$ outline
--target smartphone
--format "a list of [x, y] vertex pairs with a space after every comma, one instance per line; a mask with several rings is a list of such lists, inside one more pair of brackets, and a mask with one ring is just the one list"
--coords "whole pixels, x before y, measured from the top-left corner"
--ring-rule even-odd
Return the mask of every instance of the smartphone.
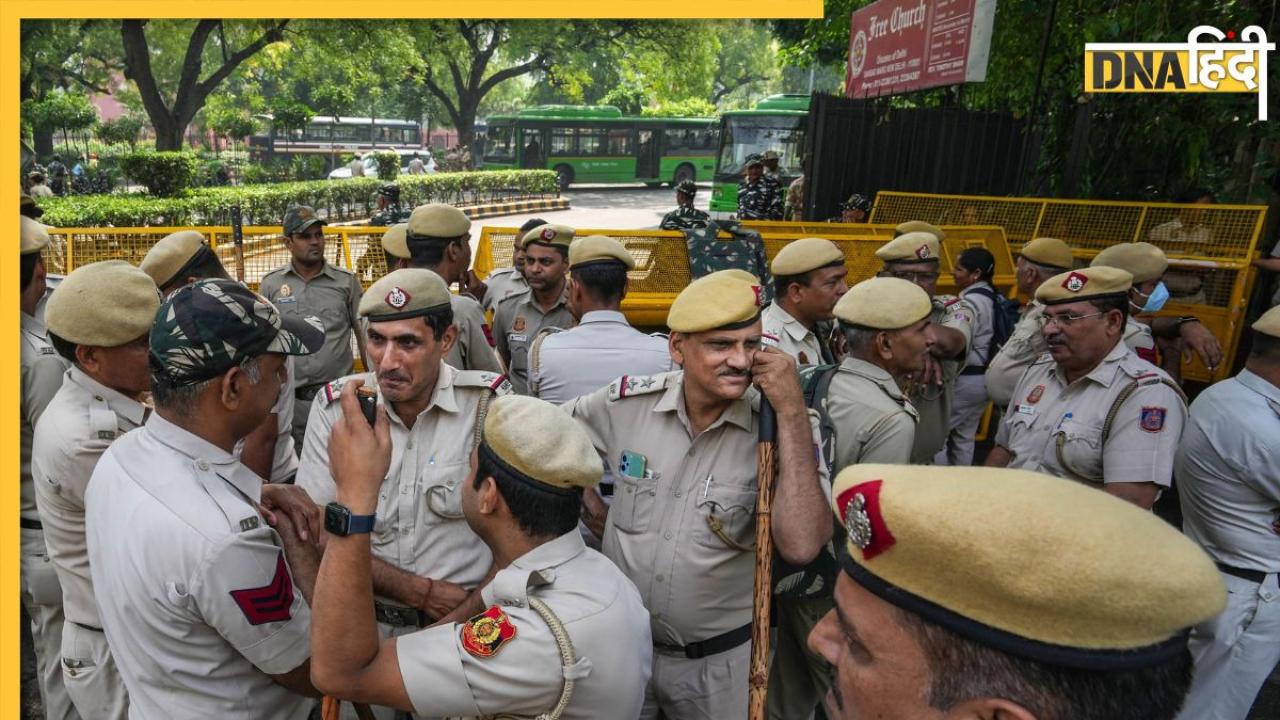
[[363, 386], [357, 389], [357, 398], [360, 404], [363, 414], [372, 427], [375, 423], [376, 419], [377, 397], [376, 390]]
[[644, 455], [628, 450], [624, 450], [621, 455], [617, 470], [618, 474], [632, 478], [639, 479], [644, 479], [647, 468], [647, 460]]

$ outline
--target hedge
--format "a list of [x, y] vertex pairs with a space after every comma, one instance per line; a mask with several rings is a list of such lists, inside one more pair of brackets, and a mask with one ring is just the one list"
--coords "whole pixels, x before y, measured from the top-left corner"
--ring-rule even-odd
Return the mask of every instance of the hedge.
[[[205, 188], [188, 191], [178, 198], [160, 198], [139, 194], [124, 194], [44, 198], [39, 203], [44, 212], [41, 221], [56, 227], [116, 227], [230, 225], [230, 207], [240, 204], [244, 225], [279, 225], [290, 204], [308, 204], [332, 221], [352, 220], [370, 216], [374, 210], [376, 193], [383, 181], [368, 177], [339, 180], [317, 180], [264, 185]], [[397, 180], [403, 203], [413, 206], [429, 202], [463, 204], [522, 196], [552, 194], [557, 193], [556, 174], [548, 170], [515, 170], [511, 171], [477, 171], [416, 176], [401, 175]]]

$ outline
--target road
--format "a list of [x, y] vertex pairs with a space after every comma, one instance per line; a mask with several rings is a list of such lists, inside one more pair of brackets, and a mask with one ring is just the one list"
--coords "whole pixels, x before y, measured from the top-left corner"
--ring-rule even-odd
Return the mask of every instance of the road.
[[[565, 211], [530, 213], [477, 220], [473, 230], [473, 246], [479, 237], [479, 228], [486, 224], [518, 227], [531, 217], [539, 217], [554, 223], [565, 224], [574, 227], [620, 229], [656, 229], [664, 214], [676, 208], [675, 192], [666, 186], [652, 189], [641, 186], [623, 186], [583, 185], [572, 187], [562, 195], [569, 199], [571, 208]], [[707, 211], [711, 193], [710, 183], [701, 183], [695, 199], [695, 207]]]

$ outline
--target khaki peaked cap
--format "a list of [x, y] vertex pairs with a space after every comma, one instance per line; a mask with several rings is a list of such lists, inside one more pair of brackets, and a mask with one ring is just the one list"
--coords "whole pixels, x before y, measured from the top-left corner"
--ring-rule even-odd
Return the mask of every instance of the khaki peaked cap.
[[152, 278], [140, 269], [124, 261], [108, 260], [81, 266], [66, 276], [50, 296], [46, 307], [45, 320], [50, 332], [69, 342], [79, 345], [102, 347], [116, 347], [136, 340], [149, 334], [161, 303], [160, 293]]

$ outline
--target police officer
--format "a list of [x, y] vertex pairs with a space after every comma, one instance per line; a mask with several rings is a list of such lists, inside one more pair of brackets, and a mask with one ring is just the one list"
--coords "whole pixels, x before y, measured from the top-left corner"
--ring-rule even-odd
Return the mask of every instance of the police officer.
[[764, 166], [764, 170], [765, 176], [781, 183], [781, 174], [779, 169], [779, 165], [782, 155], [777, 151], [770, 149], [761, 154], [761, 159]]
[[388, 182], [381, 185], [377, 192], [377, 211], [369, 218], [369, 225], [388, 227], [398, 223], [405, 222], [409, 219], [412, 209], [400, 205], [401, 193], [400, 187], [395, 182]]
[[148, 359], [156, 409], [143, 427], [120, 438], [101, 459], [86, 497], [90, 565], [103, 627], [129, 691], [132, 717], [246, 717], [300, 720], [308, 716], [315, 692], [309, 680], [308, 605], [319, 557], [311, 544], [290, 541], [297, 535], [287, 514], [271, 515], [281, 530], [279, 535], [259, 516], [265, 484], [231, 454], [235, 442], [260, 425], [284, 385], [284, 356], [314, 352], [323, 344], [323, 331], [299, 319], [281, 315], [269, 302], [232, 280], [204, 280], [179, 290], [162, 303], [149, 339]]
[[521, 240], [530, 230], [547, 224], [545, 220], [538, 218], [532, 218], [523, 223], [513, 239], [512, 267], [494, 269], [484, 281], [485, 288], [482, 299], [482, 305], [486, 313], [494, 312], [498, 302], [510, 295], [522, 293], [529, 287], [523, 273], [525, 262], [525, 253]]
[[499, 302], [494, 315], [496, 345], [515, 391], [521, 394], [528, 394], [528, 349], [534, 337], [545, 327], [569, 328], [574, 324], [573, 316], [567, 306], [567, 287], [568, 251], [574, 237], [574, 228], [550, 224], [533, 228], [520, 239], [526, 255], [525, 277], [530, 287], [529, 291], [509, 296]]
[[[827, 390], [821, 402], [833, 433], [830, 443], [824, 436], [823, 459], [833, 472], [858, 463], [876, 462], [900, 464], [908, 463], [914, 440], [916, 413], [894, 380], [921, 369], [932, 340], [932, 300], [915, 284], [892, 278], [873, 278], [856, 285], [836, 303], [835, 314], [851, 352], [840, 365], [827, 372]], [[777, 632], [774, 657], [771, 666], [767, 707], [771, 719], [809, 718], [830, 686], [830, 665], [809, 651], [806, 641], [813, 627], [833, 607], [832, 588], [838, 566], [836, 556], [825, 547], [817, 560], [775, 585]]]
[[76, 268], [51, 297], [46, 316], [52, 344], [71, 365], [63, 383], [35, 427], [31, 465], [37, 505], [45, 533], [46, 545], [62, 586], [65, 618], [62, 641], [63, 676], [68, 693], [82, 718], [125, 718], [128, 712], [128, 698], [104, 636], [92, 585], [85, 531], [86, 489], [102, 454], [118, 436], [142, 425], [149, 411], [139, 400], [150, 389], [146, 361], [146, 337], [161, 299], [149, 277], [124, 261], [105, 261]]
[[1127, 318], [1132, 275], [1122, 270], [1100, 266], [1064, 273], [1049, 279], [1036, 291], [1036, 299], [1046, 306], [1041, 321], [1049, 351], [1026, 371], [1016, 387], [986, 464], [1034, 470], [1086, 483], [1150, 509], [1161, 489], [1171, 484], [1173, 458], [1187, 415], [1184, 397], [1166, 373], [1142, 359], [1122, 341]]
[[[509, 385], [499, 374], [459, 370], [443, 362], [458, 333], [452, 322], [451, 295], [443, 280], [431, 271], [416, 268], [395, 270], [372, 285], [361, 303], [360, 313], [368, 322], [370, 373], [357, 376], [371, 389], [375, 386], [390, 418], [391, 462], [379, 495], [378, 522], [374, 528], [373, 590], [377, 597], [373, 610], [384, 637], [414, 631], [448, 614], [466, 598], [468, 590], [479, 585], [491, 566], [491, 554], [480, 538], [462, 521], [462, 487], [469, 471], [469, 459], [492, 396], [511, 393]], [[342, 408], [338, 399], [347, 378], [326, 385], [316, 397], [296, 482], [321, 506], [337, 498], [337, 490], [329, 462], [331, 428], [341, 420]]]
[[779, 457], [772, 530], [779, 556], [800, 566], [809, 562], [830, 537], [832, 527], [823, 514], [825, 469], [815, 462], [816, 429], [807, 413], [792, 358], [776, 349], [762, 348], [757, 287], [730, 275], [714, 273], [691, 283], [675, 298], [668, 317], [671, 356], [684, 370], [655, 376], [622, 378], [568, 406], [615, 474], [618, 485], [605, 529], [603, 551], [637, 586], [649, 612], [654, 644], [653, 672], [640, 718], [652, 719], [660, 712], [669, 719], [746, 717], [751, 626], [757, 472], [758, 408], [760, 387], [777, 412]]
[[313, 673], [320, 688], [335, 696], [396, 707], [420, 716], [515, 717], [630, 720], [639, 714], [653, 651], [646, 613], [635, 587], [609, 560], [584, 546], [575, 529], [582, 491], [598, 482], [602, 467], [587, 435], [556, 407], [531, 397], [503, 397], [493, 402], [460, 488], [466, 522], [484, 541], [499, 569], [467, 620], [442, 624], [380, 643], [368, 622], [349, 610], [370, 604], [370, 539], [365, 521], [379, 522], [383, 506], [378, 497], [393, 449], [387, 413], [379, 411], [374, 428], [369, 427], [349, 386], [341, 399], [343, 415], [334, 427], [330, 448], [338, 501], [330, 506], [329, 516], [350, 518], [343, 524], [333, 523], [317, 589]]
[[[397, 259], [397, 268], [413, 267], [430, 270], [441, 276], [447, 285], [454, 283], [464, 284], [471, 263], [470, 234], [471, 220], [460, 210], [448, 204], [431, 203], [415, 208], [403, 233], [389, 231], [383, 238], [383, 250]], [[444, 360], [457, 369], [502, 373], [491, 338], [492, 334], [479, 303], [471, 296], [451, 295], [454, 325], [457, 329], [457, 339]]]
[[35, 425], [60, 387], [69, 364], [55, 350], [49, 342], [45, 324], [35, 317], [35, 308], [45, 291], [45, 269], [41, 251], [50, 243], [44, 225], [22, 215], [20, 231], [20, 299], [21, 309], [20, 386], [21, 421], [20, 432], [20, 509], [21, 587], [23, 607], [29, 618], [40, 693], [47, 717], [56, 720], [79, 717], [71, 703], [63, 683], [60, 659], [64, 619], [62, 592], [55, 569], [49, 559], [37, 506], [31, 471], [32, 444]]
[[743, 179], [738, 183], [738, 218], [744, 220], [783, 220], [783, 201], [780, 184], [777, 179], [764, 174], [764, 165], [761, 155], [753, 153], [746, 157]]
[[1192, 402], [1187, 428], [1175, 461], [1184, 532], [1214, 559], [1228, 588], [1227, 609], [1217, 617], [1194, 628], [1189, 642], [1196, 666], [1192, 687], [1180, 719], [1241, 720], [1247, 717], [1258, 693], [1280, 660], [1280, 603], [1273, 602], [1280, 593], [1280, 536], [1276, 508], [1280, 495], [1280, 460], [1275, 451], [1275, 439], [1280, 436], [1280, 308], [1271, 308], [1252, 325], [1255, 335], [1245, 369], [1235, 377], [1210, 386]]
[[934, 311], [931, 316], [934, 327], [935, 340], [924, 368], [911, 382], [907, 393], [919, 413], [912, 464], [930, 464], [945, 444], [950, 427], [951, 410], [956, 380], [964, 364], [971, 340], [974, 312], [968, 302], [951, 295], [935, 295], [939, 275], [941, 230], [934, 227], [937, 233], [915, 230], [909, 230], [878, 249], [875, 255], [885, 263], [881, 275], [915, 282], [933, 298]]
[[694, 207], [694, 200], [697, 190], [697, 184], [692, 180], [685, 179], [675, 186], [676, 194], [677, 208], [664, 215], [659, 227], [663, 230], [680, 230], [706, 228], [710, 222], [710, 214]]
[[829, 240], [818, 238], [804, 238], [790, 242], [779, 251], [770, 264], [775, 291], [773, 302], [762, 312], [763, 336], [779, 349], [795, 358], [798, 366], [836, 363], [827, 332], [820, 324], [832, 320], [834, 307], [847, 290], [845, 258], [839, 247]]
[[285, 316], [301, 318], [317, 315], [323, 324], [325, 332], [325, 346], [318, 352], [298, 358], [295, 364], [294, 390], [296, 402], [292, 432], [296, 446], [301, 447], [312, 400], [325, 383], [352, 372], [353, 365], [350, 343], [353, 332], [361, 359], [365, 364], [363, 335], [357, 320], [357, 311], [362, 294], [360, 281], [352, 271], [329, 264], [324, 258], [324, 223], [309, 206], [293, 206], [287, 211], [283, 226], [286, 246], [291, 255], [290, 263], [265, 275], [259, 289]]
[[[988, 396], [999, 410], [1007, 407], [1013, 395], [1014, 387], [1026, 369], [1048, 350], [1041, 329], [1039, 318], [1043, 311], [1043, 305], [1033, 299], [1020, 309], [1021, 316], [1008, 339], [988, 365], [985, 377]], [[1024, 245], [1015, 262], [1016, 284], [1020, 295], [1033, 298], [1037, 288], [1051, 277], [1074, 267], [1072, 251], [1066, 243], [1055, 238], [1041, 237], [1032, 240]]]
[[840, 204], [841, 215], [827, 219], [827, 222], [836, 223], [866, 223], [873, 205], [871, 200], [864, 195], [856, 193]]
[[[833, 686], [826, 711], [833, 720], [873, 717], [892, 720], [950, 717], [1097, 720], [1172, 720], [1182, 702], [1191, 676], [1186, 629], [1220, 612], [1226, 595], [1212, 564], [1199, 548], [1157, 517], [1072, 483], [1025, 471], [860, 464], [838, 475], [832, 495], [837, 521], [849, 531], [835, 592], [836, 606], [811, 633], [810, 646], [833, 664]], [[1053, 561], [1026, 561], [1047, 551]]]

